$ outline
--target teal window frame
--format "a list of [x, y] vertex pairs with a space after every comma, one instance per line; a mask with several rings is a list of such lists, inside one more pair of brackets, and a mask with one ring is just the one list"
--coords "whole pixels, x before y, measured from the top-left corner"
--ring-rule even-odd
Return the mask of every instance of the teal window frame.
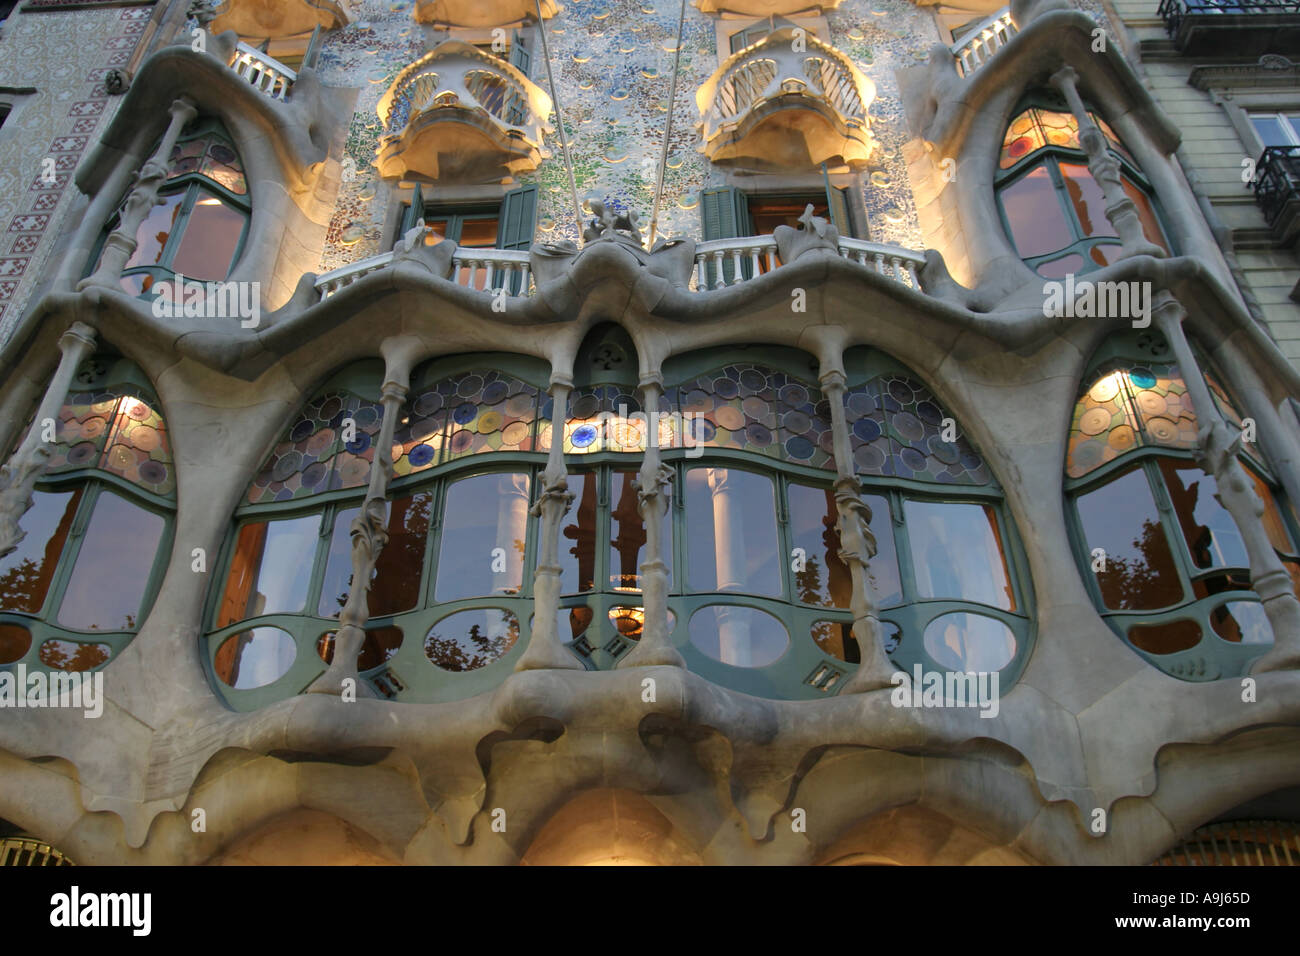
[[[1209, 614], [1226, 601], [1260, 603], [1258, 594], [1250, 587], [1250, 567], [1241, 566], [1198, 567], [1192, 557], [1160, 465], [1161, 459], [1200, 466], [1193, 451], [1154, 445], [1140, 445], [1080, 477], [1065, 479], [1066, 512], [1070, 541], [1087, 590], [1099, 615], [1128, 647], [1164, 673], [1190, 682], [1246, 675], [1252, 662], [1274, 646], [1224, 640], [1214, 628]], [[1079, 499], [1137, 470], [1143, 473], [1156, 506], [1160, 525], [1172, 555], [1183, 598], [1178, 603], [1157, 609], [1107, 608], [1092, 562], [1093, 558], [1079, 509]], [[1202, 630], [1201, 640], [1194, 646], [1168, 654], [1154, 654], [1134, 644], [1128, 633], [1134, 626], [1151, 626], [1192, 619]], [[1243, 451], [1237, 460], [1269, 489], [1292, 544], [1292, 552], [1276, 552], [1283, 562], [1300, 565], [1300, 522], [1268, 463]], [[1080, 387], [1096, 381], [1114, 360], [1151, 362], [1152, 355], [1125, 348], [1125, 342], [1113, 342], [1094, 357]], [[1198, 582], [1217, 578], [1226, 581], [1236, 577], [1245, 582], [1242, 588], [1225, 587], [1197, 599], [1194, 589]], [[1196, 357], [1201, 369], [1213, 369], [1203, 356]]]
[[[1088, 158], [1084, 150], [1048, 144], [1031, 152], [1006, 169], [998, 169], [998, 161], [1007, 128], [1027, 110], [1034, 108], [1070, 113], [1069, 105], [1039, 95], [1021, 101], [1013, 111], [994, 152], [994, 190], [999, 218], [1014, 254], [1019, 255], [1014, 230], [1003, 200], [1004, 191], [1022, 180], [1040, 166], [1047, 170], [1058, 205], [1072, 236], [1071, 242], [1060, 249], [1022, 259], [1036, 274], [1041, 267], [1077, 254], [1083, 261], [1083, 266], [1072, 272], [1081, 275], [1105, 268], [1091, 258], [1093, 247], [1108, 245], [1119, 247], [1122, 241], [1116, 236], [1085, 235], [1069, 195], [1066, 179], [1060, 168], [1062, 162], [1088, 167]], [[1132, 160], [1114, 148], [1108, 139], [1104, 139], [1111, 156], [1119, 162], [1121, 175], [1146, 195], [1165, 241], [1175, 255], [1177, 250], [1160, 203], [1150, 182]], [[1089, 115], [1095, 118], [1101, 114], [1089, 107]]]

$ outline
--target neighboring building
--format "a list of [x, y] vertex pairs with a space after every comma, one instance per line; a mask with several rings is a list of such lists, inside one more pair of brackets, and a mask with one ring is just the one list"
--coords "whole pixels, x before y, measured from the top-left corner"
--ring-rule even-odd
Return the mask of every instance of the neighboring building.
[[[1202, 95], [1234, 70], [1123, 52], [1152, 11], [1045, 0], [971, 15], [894, 0], [699, 0], [691, 7], [664, 0], [227, 0], [219, 7], [26, 0], [5, 23], [0, 48], [13, 111], [0, 131], [0, 177], [8, 177], [0, 407], [0, 863], [1288, 863], [1300, 860], [1300, 427], [1292, 333], [1294, 148], [1267, 152], [1257, 193], [1230, 191], [1214, 125], [1232, 118]], [[1262, 91], [1242, 132], [1291, 128], [1277, 60], [1244, 70]], [[1300, 11], [1269, 12], [1271, 43], [1294, 43]]]

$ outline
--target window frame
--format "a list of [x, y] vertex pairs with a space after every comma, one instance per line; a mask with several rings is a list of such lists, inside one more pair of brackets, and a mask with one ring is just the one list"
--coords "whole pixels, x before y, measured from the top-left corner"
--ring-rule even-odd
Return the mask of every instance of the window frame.
[[[1086, 235], [1071, 200], [1061, 164], [1089, 166], [1085, 150], [1048, 143], [1022, 156], [1006, 169], [999, 168], [1001, 151], [1011, 124], [1031, 108], [1070, 114], [1070, 107], [1041, 96], [1020, 100], [1004, 125], [993, 154], [993, 189], [997, 213], [1012, 253], [1037, 275], [1047, 279], [1060, 277], [1042, 275], [1040, 268], [1078, 254], [1083, 260], [1083, 265], [1071, 272], [1077, 276], [1106, 268], [1091, 257], [1093, 247], [1108, 245], [1118, 247], [1123, 243], [1118, 236]], [[1072, 237], [1068, 244], [1054, 251], [1027, 257], [1020, 256], [1016, 235], [1003, 198], [1004, 192], [1030, 175], [1039, 167], [1046, 169], [1060, 210]], [[1145, 195], [1171, 254], [1177, 255], [1177, 246], [1167, 225], [1166, 217], [1151, 183], [1133, 161], [1116, 148], [1102, 133], [1109, 155], [1119, 163], [1121, 177]], [[1104, 119], [1101, 113], [1090, 106], [1087, 111], [1094, 120]]]

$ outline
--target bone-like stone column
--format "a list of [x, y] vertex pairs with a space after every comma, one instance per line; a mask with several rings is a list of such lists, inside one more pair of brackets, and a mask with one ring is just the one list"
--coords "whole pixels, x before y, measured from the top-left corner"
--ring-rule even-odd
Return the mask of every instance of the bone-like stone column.
[[645, 621], [642, 635], [636, 647], [618, 663], [618, 668], [658, 665], [684, 667], [685, 661], [669, 641], [667, 620], [669, 579], [668, 567], [663, 557], [662, 527], [671, 503], [672, 469], [662, 462], [659, 444], [660, 401], [663, 389], [661, 377], [656, 373], [642, 377], [640, 387], [646, 418], [646, 451], [637, 481], [638, 509], [646, 529], [645, 557], [638, 570], [642, 586]]
[[327, 670], [308, 687], [307, 692], [340, 696], [345, 689], [344, 681], [350, 679], [357, 697], [375, 697], [370, 687], [358, 678], [357, 661], [365, 639], [365, 626], [369, 619], [368, 596], [372, 576], [381, 552], [389, 537], [387, 529], [389, 507], [386, 497], [393, 473], [392, 448], [396, 422], [408, 390], [408, 377], [404, 371], [397, 374], [401, 381], [387, 380], [382, 389], [383, 416], [370, 471], [367, 495], [350, 528], [352, 568], [352, 580], [336, 634], [332, 660]]
[[1145, 238], [1135, 203], [1123, 190], [1119, 163], [1107, 148], [1104, 135], [1090, 117], [1077, 88], [1078, 74], [1072, 67], [1064, 66], [1050, 77], [1050, 82], [1063, 94], [1078, 124], [1080, 143], [1088, 158], [1088, 169], [1102, 190], [1106, 202], [1105, 213], [1121, 240], [1121, 253], [1124, 257], [1147, 255], [1162, 258], [1166, 256], [1165, 250]]
[[1274, 550], [1262, 521], [1264, 506], [1239, 460], [1241, 437], [1233, 434], [1218, 411], [1202, 373], [1196, 362], [1182, 326], [1186, 313], [1181, 304], [1166, 290], [1156, 296], [1153, 311], [1156, 327], [1164, 334], [1174, 353], [1199, 424], [1198, 462], [1215, 478], [1218, 499], [1231, 516], [1242, 537], [1249, 561], [1252, 587], [1259, 594], [1274, 633], [1274, 648], [1253, 664], [1252, 673], [1300, 667], [1300, 608], [1290, 576]]
[[893, 686], [890, 679], [896, 670], [885, 654], [873, 587], [868, 570], [869, 561], [877, 552], [877, 544], [869, 526], [872, 511], [861, 497], [861, 484], [855, 474], [845, 407], [846, 376], [840, 368], [827, 367], [824, 362], [819, 381], [831, 412], [834, 457], [838, 476], [834, 484], [835, 501], [839, 517], [840, 556], [849, 566], [852, 584], [850, 607], [854, 617], [852, 632], [859, 646], [860, 663], [841, 693], [860, 693]]
[[516, 671], [548, 669], [584, 669], [580, 662], [562, 646], [557, 630], [562, 569], [559, 560], [559, 538], [561, 522], [572, 506], [575, 496], [568, 488], [563, 450], [568, 397], [572, 389], [572, 381], [553, 376], [550, 389], [552, 400], [551, 439], [547, 465], [541, 476], [542, 488], [529, 513], [540, 519], [538, 557], [534, 580], [534, 615], [528, 647], [515, 666]]
[[169, 110], [170, 122], [158, 147], [137, 173], [134, 185], [125, 202], [119, 224], [107, 237], [100, 262], [94, 273], [78, 284], [78, 290], [91, 286], [100, 286], [117, 289], [123, 269], [137, 247], [136, 234], [141, 224], [153, 207], [160, 202], [160, 190], [167, 178], [168, 159], [184, 126], [197, 116], [196, 106], [187, 98], [181, 97], [173, 101]]
[[54, 421], [57, 429], [59, 413], [78, 368], [94, 349], [97, 339], [95, 330], [80, 322], [75, 322], [59, 339], [60, 361], [41, 401], [31, 428], [8, 462], [0, 466], [0, 558], [14, 551], [26, 535], [18, 524], [32, 504], [35, 483], [43, 472], [51, 452], [49, 444], [41, 439], [44, 421]]

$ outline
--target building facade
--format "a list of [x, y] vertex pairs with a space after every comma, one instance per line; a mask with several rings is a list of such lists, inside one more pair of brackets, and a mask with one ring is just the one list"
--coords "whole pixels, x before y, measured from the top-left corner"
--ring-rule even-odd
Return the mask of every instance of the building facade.
[[1288, 863], [1300, 860], [1300, 432], [1295, 309], [1296, 169], [1300, 11], [1056, 0], [958, 9], [893, 0], [572, 0], [241, 0], [104, 4], [25, 0], [3, 23], [0, 152], [7, 257], [0, 258], [0, 863]]

